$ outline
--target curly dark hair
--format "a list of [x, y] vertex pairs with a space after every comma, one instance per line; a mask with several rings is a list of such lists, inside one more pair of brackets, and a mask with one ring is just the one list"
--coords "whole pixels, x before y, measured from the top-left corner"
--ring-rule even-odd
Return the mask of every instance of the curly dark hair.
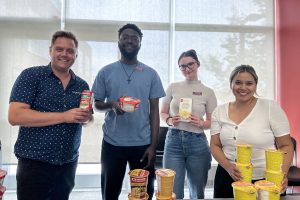
[[137, 32], [141, 39], [143, 36], [143, 32], [142, 34], [141, 30], [137, 25], [128, 23], [129, 24], [127, 24], [123, 26], [118, 30], [118, 35], [120, 39], [120, 37], [121, 33], [126, 29], [131, 29]]

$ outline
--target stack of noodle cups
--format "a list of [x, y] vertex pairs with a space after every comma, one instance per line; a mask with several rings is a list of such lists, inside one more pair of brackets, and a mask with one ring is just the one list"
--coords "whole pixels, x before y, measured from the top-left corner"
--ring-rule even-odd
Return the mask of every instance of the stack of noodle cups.
[[173, 189], [175, 174], [176, 174], [175, 171], [174, 171], [170, 169], [159, 169], [155, 171], [157, 183], [157, 188], [156, 199], [159, 200], [176, 200], [176, 196], [174, 192], [173, 193]]
[[267, 181], [272, 182], [280, 189], [281, 188], [281, 184], [283, 180], [284, 176], [284, 172], [282, 172], [281, 166], [282, 166], [284, 158], [285, 152], [278, 150], [273, 149], [269, 149], [265, 151], [266, 163], [266, 172], [265, 170], [266, 179]]
[[248, 144], [237, 144], [236, 147], [236, 165], [237, 167], [240, 171], [244, 182], [252, 183], [252, 176], [253, 166], [251, 163], [252, 145]]
[[130, 177], [131, 193], [129, 193], [128, 198], [130, 200], [148, 200], [149, 197], [147, 193], [147, 188], [149, 171], [142, 169], [136, 169], [132, 170], [128, 173]]
[[4, 179], [7, 174], [8, 173], [4, 170], [0, 169], [0, 200], [2, 200], [3, 195], [6, 190], [6, 188], [7, 187], [3, 186]]

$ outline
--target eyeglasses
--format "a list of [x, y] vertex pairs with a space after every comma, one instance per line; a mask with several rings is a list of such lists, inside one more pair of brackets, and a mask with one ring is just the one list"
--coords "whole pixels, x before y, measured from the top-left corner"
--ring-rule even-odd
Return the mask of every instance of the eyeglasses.
[[187, 67], [190, 71], [192, 69], [194, 64], [196, 63], [194, 62], [190, 62], [186, 64], [179, 65], [179, 69], [182, 71], [186, 70]]

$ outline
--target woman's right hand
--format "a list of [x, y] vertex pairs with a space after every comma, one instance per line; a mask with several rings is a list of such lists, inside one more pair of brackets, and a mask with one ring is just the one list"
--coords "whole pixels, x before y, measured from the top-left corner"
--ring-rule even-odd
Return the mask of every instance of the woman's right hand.
[[226, 170], [232, 178], [234, 181], [242, 181], [243, 179], [239, 170], [236, 166], [235, 164], [231, 163], [230, 163], [228, 167], [227, 166]]
[[172, 122], [173, 126], [177, 126], [181, 120], [181, 117], [177, 114], [178, 115], [174, 115], [170, 120]]

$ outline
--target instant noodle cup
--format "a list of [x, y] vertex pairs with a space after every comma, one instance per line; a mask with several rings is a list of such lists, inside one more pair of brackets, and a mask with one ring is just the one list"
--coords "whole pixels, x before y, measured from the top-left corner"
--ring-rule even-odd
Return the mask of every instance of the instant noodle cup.
[[176, 200], [176, 195], [173, 191], [172, 194], [171, 198], [167, 198], [161, 197], [158, 196], [158, 193], [156, 193], [156, 199], [159, 200]]
[[245, 182], [247, 182], [251, 183], [252, 181], [252, 177], [253, 165], [251, 164], [244, 164], [236, 163], [237, 168], [239, 169], [243, 178], [244, 183]]
[[258, 191], [258, 199], [261, 200], [280, 200], [280, 191], [279, 187], [278, 187], [273, 183], [269, 181], [263, 180], [259, 181], [256, 181], [255, 183], [255, 187]]
[[148, 200], [149, 196], [146, 192], [146, 196], [142, 198], [135, 198], [135, 197], [130, 194], [132, 193], [129, 193], [128, 198], [128, 200]]
[[0, 186], [0, 200], [2, 200], [3, 195], [6, 190], [6, 187], [1, 185]]
[[159, 169], [155, 171], [157, 183], [157, 197], [160, 199], [172, 199], [174, 180], [176, 172], [170, 169]]
[[251, 183], [239, 181], [235, 182], [233, 182], [232, 185], [234, 193], [234, 199], [237, 200], [256, 200], [256, 192], [257, 192], [253, 184]]
[[4, 170], [1, 170], [0, 168], [0, 185], [2, 185], [4, 181], [4, 179], [7, 174], [8, 173]]
[[133, 112], [138, 108], [141, 101], [138, 99], [133, 98], [128, 96], [122, 96], [124, 97], [120, 97], [120, 107], [126, 112]]
[[141, 199], [143, 199], [147, 197], [147, 188], [149, 171], [142, 169], [134, 169], [129, 172], [131, 188], [131, 193], [130, 193], [132, 198]]
[[252, 145], [248, 144], [237, 144], [236, 147], [236, 162], [242, 164], [250, 164], [251, 157], [252, 151]]
[[280, 171], [275, 171], [267, 170], [266, 173], [266, 180], [271, 182], [275, 183], [276, 186], [280, 188], [281, 188], [281, 184], [284, 178], [284, 173]]
[[273, 149], [269, 149], [265, 151], [266, 165], [266, 170], [277, 171], [281, 171], [281, 167], [283, 163], [284, 157], [285, 152], [278, 150]]

